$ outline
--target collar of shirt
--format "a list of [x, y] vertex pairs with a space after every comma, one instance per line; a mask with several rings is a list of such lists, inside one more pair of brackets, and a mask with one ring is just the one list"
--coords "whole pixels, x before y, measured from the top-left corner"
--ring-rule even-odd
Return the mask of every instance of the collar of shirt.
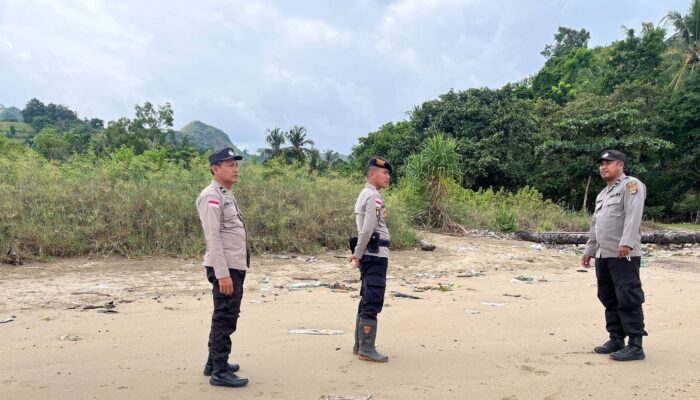
[[611, 185], [607, 186], [606, 194], [607, 193], [609, 192], [620, 185], [622, 180], [627, 176], [623, 173], [616, 181], [613, 185]]
[[211, 184], [216, 190], [216, 191], [221, 193], [224, 194], [228, 194], [231, 192], [224, 187], [224, 186], [214, 179], [212, 179]]
[[372, 190], [378, 191], [378, 189], [373, 185], [368, 182], [365, 184], [365, 188], [374, 189]]

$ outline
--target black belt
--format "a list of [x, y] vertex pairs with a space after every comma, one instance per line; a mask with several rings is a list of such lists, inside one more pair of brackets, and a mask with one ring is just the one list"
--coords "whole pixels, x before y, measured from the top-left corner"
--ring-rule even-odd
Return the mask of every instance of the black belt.
[[390, 247], [390, 240], [380, 240], [382, 239], [378, 240], [378, 245], [381, 247]]

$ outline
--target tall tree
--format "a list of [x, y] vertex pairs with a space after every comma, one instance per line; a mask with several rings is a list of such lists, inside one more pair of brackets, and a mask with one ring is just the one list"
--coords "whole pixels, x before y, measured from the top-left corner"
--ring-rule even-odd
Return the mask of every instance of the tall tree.
[[268, 148], [264, 148], [259, 150], [261, 155], [269, 158], [273, 158], [279, 156], [283, 154], [283, 145], [286, 143], [285, 132], [279, 128], [275, 127], [275, 128], [267, 130], [266, 141], [270, 147]]
[[287, 148], [290, 158], [303, 162], [310, 150], [307, 146], [310, 145], [314, 145], [314, 141], [307, 138], [307, 129], [304, 127], [295, 125], [286, 133], [286, 137], [290, 146]]
[[686, 72], [693, 73], [696, 67], [700, 62], [700, 0], [693, 0], [687, 14], [683, 15], [678, 11], [671, 11], [660, 21], [667, 26], [671, 26], [674, 30], [674, 34], [668, 39], [680, 48], [685, 59], [679, 63], [680, 65], [672, 80], [671, 84], [675, 90], [683, 80]]

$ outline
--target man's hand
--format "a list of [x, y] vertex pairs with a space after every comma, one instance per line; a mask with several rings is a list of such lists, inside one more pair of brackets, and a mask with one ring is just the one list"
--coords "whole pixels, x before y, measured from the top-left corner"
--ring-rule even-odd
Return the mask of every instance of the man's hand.
[[619, 258], [628, 257], [630, 253], [631, 250], [632, 249], [626, 246], [619, 246], [618, 249], [618, 256]]
[[586, 268], [590, 268], [591, 266], [590, 264], [591, 256], [584, 255], [582, 258], [581, 265]]
[[350, 263], [354, 263], [354, 265], [357, 269], [358, 268], [360, 267], [360, 263], [358, 259], [354, 256], [350, 256], [348, 259], [349, 264]]
[[220, 293], [227, 296], [231, 296], [232, 295], [234, 290], [233, 287], [233, 283], [231, 277], [229, 276], [230, 277], [219, 278], [218, 281], [219, 289]]

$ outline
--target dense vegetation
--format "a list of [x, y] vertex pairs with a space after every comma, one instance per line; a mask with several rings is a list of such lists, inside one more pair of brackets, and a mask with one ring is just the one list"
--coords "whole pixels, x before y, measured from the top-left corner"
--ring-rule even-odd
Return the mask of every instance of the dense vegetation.
[[[352, 206], [362, 184], [365, 163], [373, 155], [385, 155], [396, 167], [394, 185], [387, 195], [394, 246], [400, 249], [416, 242], [413, 226], [462, 233], [474, 228], [512, 232], [520, 229], [543, 230], [586, 230], [592, 199], [601, 185], [594, 160], [603, 149], [618, 148], [628, 154], [627, 172], [642, 179], [649, 187], [647, 217], [662, 221], [699, 221], [700, 139], [700, 76], [692, 72], [699, 60], [697, 33], [700, 0], [695, 0], [688, 14], [668, 13], [665, 28], [645, 23], [639, 33], [627, 28], [622, 39], [606, 47], [588, 48], [588, 31], [560, 28], [553, 43], [544, 47], [545, 66], [531, 78], [496, 89], [453, 90], [415, 108], [406, 120], [386, 124], [360, 140], [349, 159], [331, 150], [318, 151], [306, 128], [296, 125], [289, 129], [271, 128], [265, 134], [268, 147], [246, 157], [239, 186], [235, 189], [247, 217], [255, 251], [281, 251], [310, 252], [342, 247], [354, 228]], [[106, 123], [99, 118], [80, 118], [70, 107], [31, 99], [22, 110], [4, 107], [0, 130], [0, 250], [13, 241], [24, 253], [44, 256], [94, 253], [196, 255], [205, 248], [193, 201], [210, 179], [206, 158], [209, 147], [228, 141], [218, 129], [195, 121], [179, 133], [173, 129], [174, 111], [170, 105], [136, 104], [134, 115]]]
[[493, 189], [514, 192], [526, 187], [534, 188], [547, 198], [570, 209], [590, 209], [596, 192], [603, 186], [597, 175], [595, 159], [604, 149], [615, 148], [628, 154], [627, 173], [639, 177], [649, 188], [646, 217], [667, 221], [689, 220], [700, 222], [700, 76], [693, 71], [700, 59], [700, 1], [694, 0], [687, 15], [671, 11], [659, 27], [646, 23], [639, 32], [625, 27], [623, 38], [607, 46], [588, 48], [589, 32], [562, 27], [541, 54], [547, 59], [542, 69], [531, 78], [496, 89], [482, 88], [448, 92], [415, 108], [406, 120], [388, 124], [362, 138], [352, 152], [357, 169], [373, 154], [384, 154], [397, 163], [400, 176], [407, 174], [409, 157], [432, 135], [441, 134], [454, 139], [460, 163], [458, 181], [466, 188], [477, 190]]

